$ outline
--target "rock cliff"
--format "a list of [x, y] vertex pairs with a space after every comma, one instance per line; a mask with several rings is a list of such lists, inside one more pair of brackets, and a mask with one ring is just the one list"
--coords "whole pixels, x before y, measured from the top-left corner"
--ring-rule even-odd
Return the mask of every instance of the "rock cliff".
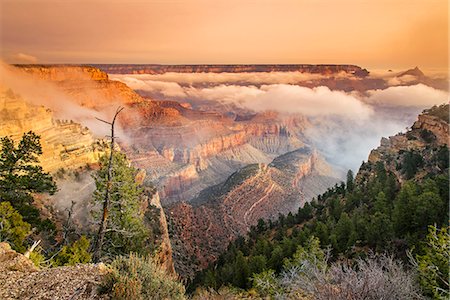
[[379, 147], [371, 151], [368, 159], [368, 163], [363, 165], [360, 169], [357, 179], [362, 180], [369, 175], [376, 173], [374, 166], [378, 163], [383, 163], [385, 168], [395, 174], [397, 181], [401, 183], [403, 181], [415, 178], [417, 179], [432, 174], [437, 174], [442, 171], [441, 162], [448, 161], [448, 157], [442, 156], [443, 148], [448, 148], [449, 144], [449, 105], [446, 104], [426, 110], [418, 116], [418, 120], [414, 124], [406, 133], [400, 133], [394, 136], [387, 138], [382, 138]]
[[16, 69], [32, 78], [38, 82], [45, 82], [54, 84], [60, 91], [70, 97], [70, 100], [81, 106], [101, 110], [114, 104], [115, 106], [119, 105], [130, 104], [142, 101], [144, 100], [125, 84], [117, 81], [109, 80], [108, 75], [104, 72], [96, 68], [89, 66], [61, 65], [18, 65]]
[[21, 139], [22, 134], [31, 130], [41, 136], [41, 142], [43, 150], [43, 154], [40, 159], [45, 171], [54, 172], [62, 168], [76, 169], [98, 161], [99, 156], [103, 153], [103, 147], [101, 141], [94, 139], [90, 131], [79, 124], [69, 121], [55, 119], [52, 111], [43, 107], [30, 104], [18, 95], [16, 95], [10, 90], [4, 90], [0, 95], [0, 136], [10, 136], [16, 141]]
[[155, 207], [159, 210], [159, 215], [157, 219], [159, 223], [159, 231], [160, 233], [158, 243], [159, 245], [157, 250], [157, 254], [159, 261], [164, 269], [171, 273], [175, 273], [174, 265], [172, 257], [172, 249], [171, 242], [169, 238], [169, 235], [167, 221], [164, 210], [161, 204], [158, 192], [155, 192], [150, 199], [149, 204]]

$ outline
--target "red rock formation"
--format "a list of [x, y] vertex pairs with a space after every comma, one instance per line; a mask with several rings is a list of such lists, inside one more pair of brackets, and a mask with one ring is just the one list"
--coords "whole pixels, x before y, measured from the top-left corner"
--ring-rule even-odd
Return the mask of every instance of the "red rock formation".
[[445, 144], [450, 147], [449, 130], [449, 123], [444, 120], [436, 116], [431, 115], [427, 114], [422, 114], [418, 116], [418, 121], [415, 122], [412, 128], [415, 129], [422, 129], [431, 131], [435, 135], [437, 142], [441, 144]]

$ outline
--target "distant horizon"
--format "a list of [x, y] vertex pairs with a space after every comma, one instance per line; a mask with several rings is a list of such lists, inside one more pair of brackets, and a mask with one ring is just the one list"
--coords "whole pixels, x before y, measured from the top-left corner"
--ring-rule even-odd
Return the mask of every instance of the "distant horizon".
[[233, 65], [240, 66], [281, 66], [279, 65], [292, 66], [308, 65], [315, 66], [354, 66], [374, 72], [375, 71], [404, 71], [413, 69], [417, 67], [421, 70], [427, 72], [434, 72], [446, 74], [448, 75], [450, 70], [445, 67], [425, 67], [418, 65], [413, 65], [409, 67], [384, 67], [380, 66], [372, 67], [365, 66], [352, 63], [100, 63], [97, 62], [93, 63], [6, 63], [15, 66], [91, 66], [108, 65], [151, 66], [151, 65], [156, 66], [229, 66]]

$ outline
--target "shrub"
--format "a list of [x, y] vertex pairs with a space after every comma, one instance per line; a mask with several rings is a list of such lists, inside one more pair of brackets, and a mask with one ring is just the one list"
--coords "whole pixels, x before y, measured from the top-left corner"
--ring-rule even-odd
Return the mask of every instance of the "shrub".
[[254, 287], [264, 296], [271, 296], [277, 299], [299, 299], [311, 297], [318, 300], [333, 299], [339, 300], [356, 299], [376, 300], [381, 299], [422, 299], [419, 289], [415, 284], [414, 273], [405, 270], [400, 262], [395, 261], [392, 257], [384, 255], [370, 257], [366, 259], [357, 259], [352, 262], [338, 262], [328, 265], [326, 252], [320, 249], [317, 241], [312, 238], [307, 248], [300, 247], [292, 260], [288, 261], [280, 275], [275, 277], [273, 273], [268, 272], [254, 276]]
[[90, 241], [84, 236], [82, 236], [79, 240], [75, 241], [71, 246], [64, 246], [55, 258], [55, 264], [59, 266], [68, 265], [75, 265], [81, 263], [87, 263], [91, 261], [91, 255], [89, 252]]
[[436, 139], [436, 137], [433, 132], [430, 131], [426, 129], [422, 129], [420, 132], [420, 136], [425, 142], [430, 143], [434, 142]]
[[433, 226], [430, 226], [426, 245], [424, 248], [424, 255], [417, 255], [417, 261], [413, 261], [418, 270], [419, 280], [421, 286], [427, 296], [431, 296], [435, 299], [449, 299], [449, 284], [448, 279], [450, 255], [450, 235], [445, 227], [440, 230]]
[[22, 217], [12, 206], [9, 202], [0, 202], [0, 242], [9, 242], [14, 250], [21, 252], [25, 251], [24, 241], [30, 232], [31, 226], [27, 222], [23, 221]]
[[33, 263], [38, 268], [43, 266], [45, 262], [45, 257], [42, 253], [42, 248], [39, 247], [32, 252], [30, 254], [29, 258]]
[[156, 300], [161, 299], [185, 299], [184, 295], [185, 291], [184, 286], [176, 279], [174, 275], [170, 274], [163, 270], [161, 266], [157, 264], [153, 258], [148, 256], [144, 257], [133, 254], [127, 257], [122, 256], [117, 257], [111, 264], [111, 271], [105, 276], [101, 286], [101, 293], [109, 293], [112, 299], [132, 299], [141, 300], [152, 299]]

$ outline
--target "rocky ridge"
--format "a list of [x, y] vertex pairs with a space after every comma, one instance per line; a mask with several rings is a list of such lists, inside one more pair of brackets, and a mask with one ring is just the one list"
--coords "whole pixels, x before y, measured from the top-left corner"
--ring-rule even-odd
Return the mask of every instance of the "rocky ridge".
[[125, 64], [115, 65], [104, 65], [94, 65], [98, 68], [112, 74], [161, 74], [169, 72], [184, 73], [233, 73], [256, 72], [299, 72], [329, 74], [344, 72], [363, 77], [368, 75], [368, 71], [358, 66], [352, 65], [322, 65], [300, 64], [263, 64], [247, 65], [243, 64], [239, 65], [154, 65], [150, 64], [140, 65], [136, 64], [130, 65]]
[[[246, 233], [250, 227], [256, 225], [258, 219], [276, 219], [279, 213], [286, 214], [296, 210], [306, 202], [311, 200], [310, 196], [323, 192], [330, 186], [337, 182], [336, 178], [330, 176], [330, 168], [315, 151], [305, 147], [283, 155], [275, 159], [269, 164], [251, 164], [234, 173], [224, 182], [201, 191], [198, 196], [189, 203], [183, 202], [177, 203], [168, 207], [174, 252], [175, 268], [184, 277], [191, 277], [196, 270], [200, 270], [216, 259], [221, 252], [225, 250], [229, 242]], [[305, 179], [314, 176], [319, 185], [301, 185]]]
[[[449, 105], [446, 104], [426, 110], [418, 116], [418, 119], [406, 133], [400, 133], [394, 136], [387, 138], [382, 138], [379, 147], [371, 151], [368, 158], [368, 164], [361, 167], [357, 179], [362, 180], [376, 171], [370, 166], [374, 166], [378, 163], [383, 163], [386, 169], [392, 172], [400, 183], [413, 178], [417, 178], [432, 174], [437, 174], [442, 171], [439, 164], [429, 164], [428, 161], [438, 161], [448, 159], [448, 157], [440, 157], [442, 152], [443, 147], [448, 148], [450, 144], [449, 141]], [[417, 172], [418, 168], [427, 172]], [[418, 159], [419, 155], [422, 159]]]

